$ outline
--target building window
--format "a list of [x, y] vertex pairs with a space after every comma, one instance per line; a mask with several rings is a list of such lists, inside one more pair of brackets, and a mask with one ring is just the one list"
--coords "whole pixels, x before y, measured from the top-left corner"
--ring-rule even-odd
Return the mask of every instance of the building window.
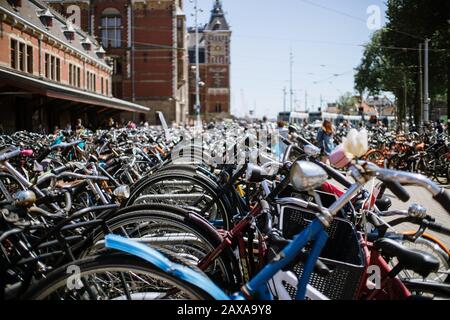
[[31, 46], [27, 46], [27, 72], [29, 73], [33, 73], [33, 47]]
[[109, 96], [109, 82], [107, 78], [105, 81], [105, 83], [106, 95]]
[[120, 13], [117, 9], [111, 8], [107, 8], [102, 13], [101, 22], [102, 38], [102, 42], [103, 46], [107, 48], [109, 47], [116, 48], [121, 47], [121, 30], [122, 30]]
[[24, 43], [19, 43], [19, 70], [21, 71], [25, 71], [25, 49], [26, 51], [25, 47], [26, 47]]
[[96, 92], [96, 75], [93, 73], [89, 71], [87, 71], [86, 74], [86, 88], [89, 92], [90, 91]]
[[17, 40], [13, 39], [11, 39], [11, 48], [10, 52], [11, 56], [10, 58], [11, 64], [11, 68], [17, 69], [17, 44], [18, 44]]
[[73, 76], [73, 65], [71, 64], [69, 64], [69, 85], [74, 85]]
[[119, 58], [115, 58], [114, 61], [114, 75], [121, 75], [122, 73], [122, 60]]
[[44, 66], [45, 70], [44, 74], [46, 78], [49, 78], [50, 59], [50, 55], [46, 53], [45, 56], [45, 61]]
[[50, 65], [50, 78], [53, 80], [55, 80], [55, 57], [53, 56], [51, 56]]
[[60, 81], [61, 77], [60, 78], [61, 72], [61, 68], [60, 59], [54, 56], [47, 53], [45, 53], [44, 70], [44, 74], [46, 78], [53, 80]]
[[61, 69], [61, 63], [59, 58], [56, 58], [56, 80], [59, 81], [60, 81]]
[[19, 70], [23, 72], [33, 73], [33, 47], [14, 39], [10, 39], [10, 64], [12, 68]]
[[101, 78], [101, 93], [103, 96], [104, 92], [104, 80], [102, 76]]
[[90, 80], [90, 73], [88, 70], [86, 73], [86, 88], [89, 92], [90, 90], [90, 83], [91, 85]]
[[215, 106], [215, 112], [217, 113], [221, 113], [222, 111], [222, 105], [220, 103], [216, 103]]
[[69, 84], [76, 87], [80, 88], [81, 86], [81, 68], [76, 66], [72, 64], [69, 64]]

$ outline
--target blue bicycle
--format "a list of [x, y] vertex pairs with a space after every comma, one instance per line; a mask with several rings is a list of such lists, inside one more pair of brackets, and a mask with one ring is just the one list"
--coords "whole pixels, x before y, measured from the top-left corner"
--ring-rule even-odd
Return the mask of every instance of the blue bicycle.
[[[355, 186], [331, 208], [325, 212], [317, 213], [317, 218], [291, 241], [284, 249], [273, 258], [272, 262], [265, 267], [249, 282], [242, 287], [240, 292], [229, 296], [202, 273], [184, 265], [172, 262], [158, 251], [144, 244], [114, 235], [107, 235], [106, 240], [106, 247], [127, 253], [147, 261], [168, 275], [184, 282], [187, 288], [195, 287], [202, 290], [204, 294], [203, 299], [234, 300], [243, 300], [247, 299], [268, 300], [279, 299], [279, 296], [275, 297], [269, 284], [282, 270], [296, 259], [305, 247], [312, 243], [308, 257], [305, 262], [301, 278], [297, 283], [296, 299], [301, 300], [312, 295], [322, 299], [327, 299], [308, 285], [310, 277], [314, 270], [320, 254], [328, 239], [325, 229], [329, 226], [335, 214], [359, 191], [362, 186]], [[317, 165], [309, 162], [299, 161], [292, 166], [290, 174], [291, 183], [298, 191], [312, 191], [326, 181], [328, 177], [325, 171]], [[267, 205], [261, 202], [262, 207]]]

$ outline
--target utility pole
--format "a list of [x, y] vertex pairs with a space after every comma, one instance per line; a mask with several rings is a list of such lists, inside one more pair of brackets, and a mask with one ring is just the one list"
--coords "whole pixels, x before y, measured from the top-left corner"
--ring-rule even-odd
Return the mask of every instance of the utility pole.
[[407, 93], [407, 79], [405, 71], [404, 74], [404, 115], [406, 119], [407, 105], [407, 98], [408, 100]]
[[423, 125], [424, 115], [424, 110], [423, 91], [423, 68], [422, 63], [423, 65], [422, 56], [422, 43], [420, 43], [419, 46], [419, 88], [420, 86], [419, 93], [419, 101], [420, 105], [419, 106], [420, 110], [419, 115], [420, 113], [420, 118], [418, 119], [418, 123]]
[[196, 73], [195, 77], [196, 79], [195, 83], [196, 87], [196, 100], [195, 109], [197, 120], [197, 125], [200, 126], [201, 124], [201, 113], [200, 90], [200, 69], [199, 64], [200, 66], [199, 55], [199, 39], [198, 16], [199, 11], [198, 4], [198, 0], [194, 0], [194, 5], [195, 27], [195, 55]]
[[320, 98], [320, 106], [319, 107], [321, 111], [322, 109], [323, 101], [323, 97], [321, 93]]
[[294, 58], [292, 50], [292, 48], [291, 47], [290, 56], [290, 112], [293, 112], [293, 97], [294, 93], [293, 88], [293, 70]]
[[429, 39], [425, 39], [425, 44], [424, 73], [424, 122], [429, 122], [430, 120], [430, 108], [429, 87]]
[[306, 89], [305, 92], [305, 109], [308, 110], [308, 94]]

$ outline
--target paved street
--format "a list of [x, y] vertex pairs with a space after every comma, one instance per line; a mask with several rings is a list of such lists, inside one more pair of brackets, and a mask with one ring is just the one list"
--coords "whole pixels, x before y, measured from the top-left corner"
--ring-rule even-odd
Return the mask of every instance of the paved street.
[[[393, 202], [393, 208], [404, 210], [407, 210], [410, 205], [414, 203], [420, 204], [428, 209], [428, 214], [436, 218], [436, 222], [443, 224], [450, 227], [450, 216], [438, 203], [434, 201], [429, 193], [423, 189], [418, 187], [406, 187], [411, 196], [411, 200], [407, 203], [404, 203], [395, 198], [388, 190], [386, 195], [390, 196]], [[450, 237], [443, 236], [432, 232], [428, 232], [435, 235], [445, 243], [447, 247], [450, 247]], [[416, 230], [413, 225], [405, 225], [398, 228], [398, 230], [404, 231], [409, 230]]]

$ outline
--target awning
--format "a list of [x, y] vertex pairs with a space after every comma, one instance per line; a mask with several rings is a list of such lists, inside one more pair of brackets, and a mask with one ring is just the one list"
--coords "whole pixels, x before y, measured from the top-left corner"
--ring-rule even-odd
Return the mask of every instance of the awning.
[[0, 67], [0, 81], [3, 80], [7, 83], [15, 86], [34, 94], [38, 94], [54, 98], [100, 106], [132, 112], [145, 113], [151, 110], [150, 109], [140, 105], [116, 98], [103, 96], [98, 94], [66, 86], [32, 76], [24, 74], [11, 70]]

